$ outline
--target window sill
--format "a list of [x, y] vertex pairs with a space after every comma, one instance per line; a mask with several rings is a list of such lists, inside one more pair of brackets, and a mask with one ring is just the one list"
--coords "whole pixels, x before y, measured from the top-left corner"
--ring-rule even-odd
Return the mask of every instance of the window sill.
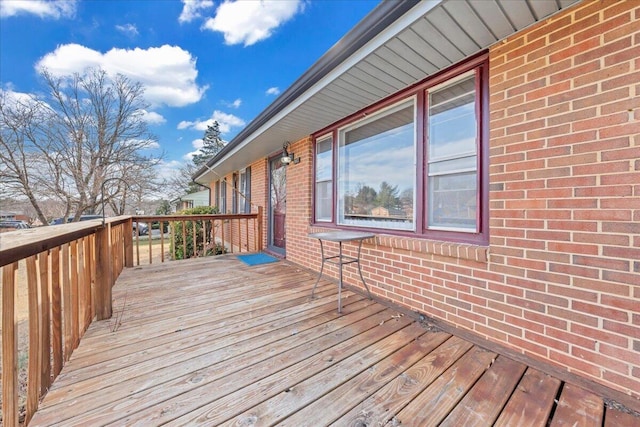
[[[464, 259], [484, 263], [488, 262], [489, 247], [463, 243], [449, 242], [383, 234], [376, 233], [375, 238], [362, 241], [363, 245], [376, 246], [384, 248], [399, 249], [415, 252], [459, 259]], [[308, 228], [308, 233], [325, 232], [337, 229], [326, 227], [312, 226]]]

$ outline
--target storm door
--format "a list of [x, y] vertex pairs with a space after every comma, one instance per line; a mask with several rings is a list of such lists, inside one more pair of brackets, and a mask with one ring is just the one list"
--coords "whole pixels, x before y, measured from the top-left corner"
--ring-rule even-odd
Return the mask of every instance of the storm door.
[[286, 239], [285, 223], [286, 215], [286, 167], [281, 163], [279, 155], [270, 160], [269, 165], [270, 194], [269, 205], [269, 221], [268, 244], [269, 250], [285, 255]]

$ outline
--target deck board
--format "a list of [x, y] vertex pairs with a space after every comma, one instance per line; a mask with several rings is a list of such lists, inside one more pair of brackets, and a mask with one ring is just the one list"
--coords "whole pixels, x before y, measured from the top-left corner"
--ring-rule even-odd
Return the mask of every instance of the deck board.
[[324, 426], [423, 425], [490, 425], [495, 421], [504, 425], [623, 425], [640, 426], [637, 417], [604, 407], [603, 399], [452, 335], [421, 324], [353, 291], [343, 291], [343, 313], [338, 315], [336, 283], [321, 279], [313, 301], [309, 295], [317, 276], [283, 262], [247, 267], [231, 255], [125, 269], [113, 290], [114, 318], [92, 324], [72, 357], [47, 394], [31, 422], [31, 426], [240, 425]]
[[338, 415], [346, 413], [369, 396], [376, 392], [394, 378], [398, 376], [419, 361], [422, 357], [443, 343], [450, 335], [443, 332], [429, 332], [405, 346], [389, 357], [374, 365], [340, 386], [317, 398], [312, 402], [288, 418], [279, 423], [279, 425], [295, 427], [303, 425], [311, 418], [319, 425], [328, 425], [335, 421]]
[[482, 427], [493, 424], [499, 415], [504, 405], [525, 371], [526, 366], [500, 355], [491, 366], [482, 376], [460, 403], [443, 421], [440, 425], [444, 427], [457, 427], [461, 426], [470, 427]]
[[596, 426], [602, 426], [604, 413], [603, 399], [592, 393], [582, 388], [570, 384], [566, 384], [563, 388], [551, 426], [551, 427], [570, 426], [581, 426], [585, 427]]
[[532, 427], [537, 426], [545, 426], [548, 421], [548, 417], [552, 410], [558, 389], [562, 383], [557, 379], [549, 376], [533, 368], [528, 368], [505, 407], [500, 416], [494, 425], [499, 426], [527, 425]]
[[[496, 356], [496, 354], [474, 346], [471, 350], [470, 350], [445, 372], [441, 375], [428, 387], [424, 390], [404, 408], [389, 421], [387, 425], [391, 426], [399, 422], [405, 424], [413, 424], [422, 426], [437, 425], [444, 419], [487, 368]], [[424, 408], [431, 408], [426, 412]]]

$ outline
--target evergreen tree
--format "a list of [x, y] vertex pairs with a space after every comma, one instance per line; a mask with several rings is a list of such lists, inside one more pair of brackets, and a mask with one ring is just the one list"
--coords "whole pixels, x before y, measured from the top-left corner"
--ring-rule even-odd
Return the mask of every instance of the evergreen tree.
[[193, 162], [198, 167], [202, 166], [207, 161], [215, 156], [225, 145], [220, 135], [219, 125], [217, 121], [214, 121], [212, 125], [209, 125], [203, 136], [203, 145], [199, 153], [193, 156]]
[[378, 205], [387, 208], [397, 208], [400, 203], [400, 199], [398, 193], [398, 186], [393, 186], [385, 181], [383, 181], [380, 186], [380, 190], [377, 194]]

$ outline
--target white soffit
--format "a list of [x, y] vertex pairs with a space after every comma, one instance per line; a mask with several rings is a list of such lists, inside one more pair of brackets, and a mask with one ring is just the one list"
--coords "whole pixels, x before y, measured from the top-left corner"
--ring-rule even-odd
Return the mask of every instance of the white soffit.
[[278, 151], [285, 141], [296, 141], [396, 92], [489, 47], [499, 41], [581, 0], [430, 0], [420, 2], [339, 65], [331, 70], [314, 85], [287, 105], [267, 122], [241, 141], [236, 141], [234, 148], [208, 168], [216, 173], [205, 172], [197, 179], [202, 182], [209, 182]]

